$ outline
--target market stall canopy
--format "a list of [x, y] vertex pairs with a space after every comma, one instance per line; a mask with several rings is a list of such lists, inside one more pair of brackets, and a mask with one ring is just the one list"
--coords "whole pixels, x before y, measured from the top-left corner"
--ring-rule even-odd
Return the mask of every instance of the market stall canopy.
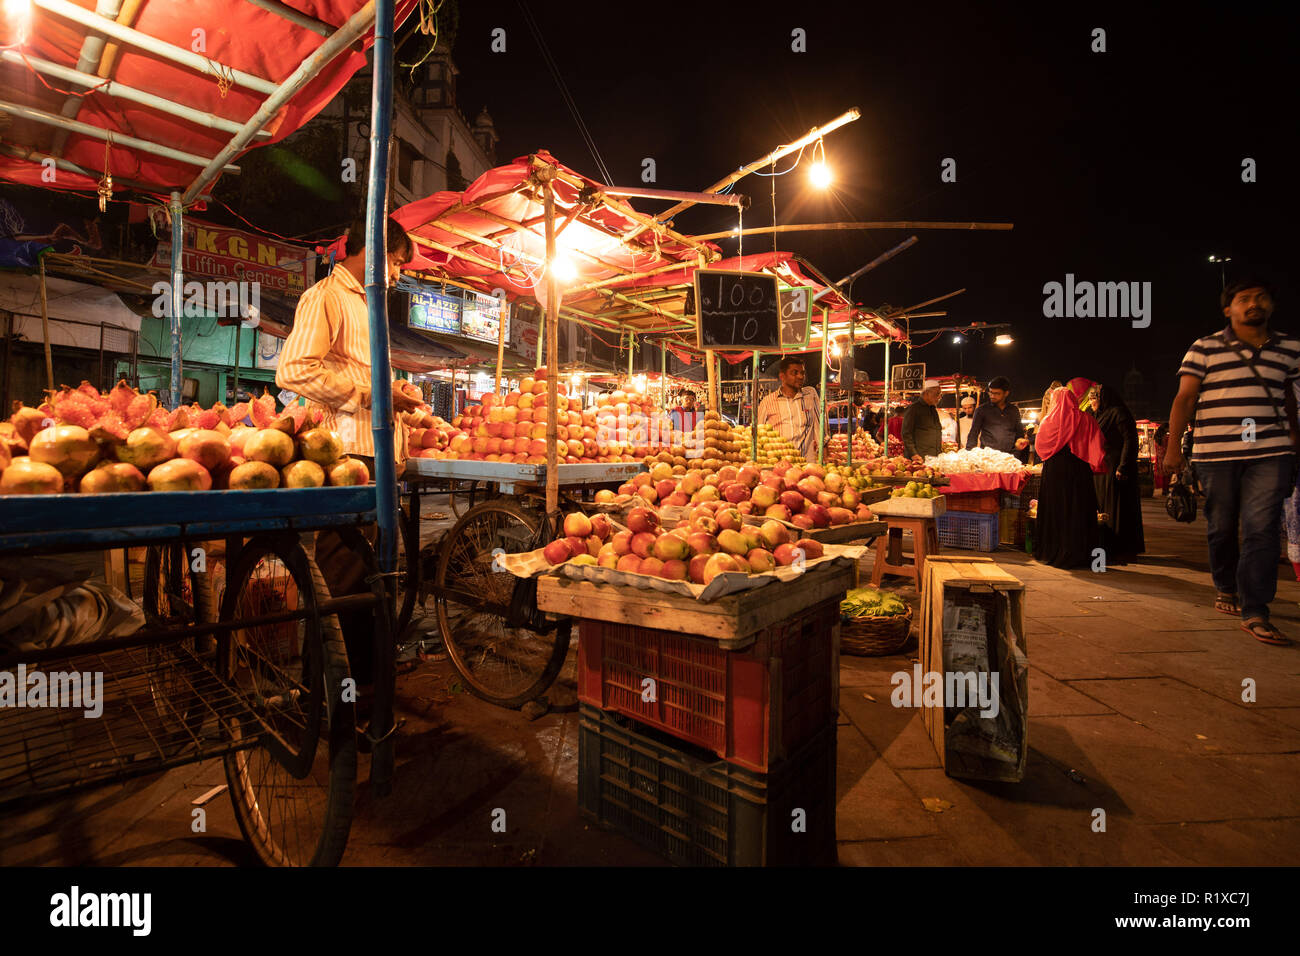
[[[486, 172], [462, 192], [442, 191], [397, 209], [393, 217], [415, 238], [424, 259], [416, 266], [468, 282], [488, 293], [501, 288], [510, 299], [525, 295], [544, 302], [546, 249], [543, 192], [539, 171], [553, 171], [556, 206], [556, 238], [566, 311], [583, 314], [575, 307], [600, 298], [592, 289], [690, 262], [693, 266], [701, 254], [709, 261], [721, 257], [716, 245], [694, 242], [633, 209], [625, 200], [603, 196], [601, 184], [559, 163], [543, 150]], [[624, 238], [635, 231], [641, 233], [632, 239]]]
[[[0, 112], [10, 121], [0, 144], [0, 177], [27, 184], [67, 189], [130, 188], [158, 194], [185, 190], [185, 203], [194, 201], [246, 148], [283, 139], [317, 114], [365, 62], [365, 50], [373, 43], [374, 0], [298, 0], [296, 7], [280, 2], [89, 0], [7, 0], [0, 37]], [[397, 25], [415, 8], [418, 0], [396, 0]]]
[[[100, 326], [138, 332], [141, 318], [123, 303], [115, 293], [96, 286], [52, 277], [47, 279], [47, 291], [50, 345], [84, 348], [100, 348]], [[0, 272], [0, 311], [13, 312], [13, 335], [37, 342], [43, 341], [39, 277], [13, 273]]]

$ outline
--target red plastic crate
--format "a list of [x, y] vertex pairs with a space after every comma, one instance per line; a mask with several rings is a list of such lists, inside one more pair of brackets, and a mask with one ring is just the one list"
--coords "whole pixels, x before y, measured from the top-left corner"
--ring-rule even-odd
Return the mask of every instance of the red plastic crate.
[[[614, 711], [710, 751], [739, 766], [762, 773], [798, 749], [834, 719], [838, 711], [839, 602], [838, 596], [758, 632], [755, 642], [744, 650], [724, 651], [712, 640], [674, 632], [592, 620], [580, 620], [577, 681], [579, 701], [601, 709]], [[643, 699], [646, 678], [654, 680], [654, 700]]]
[[985, 513], [996, 514], [1000, 509], [1000, 489], [993, 490], [961, 493], [949, 493], [945, 495], [948, 510], [959, 511], [969, 513]]

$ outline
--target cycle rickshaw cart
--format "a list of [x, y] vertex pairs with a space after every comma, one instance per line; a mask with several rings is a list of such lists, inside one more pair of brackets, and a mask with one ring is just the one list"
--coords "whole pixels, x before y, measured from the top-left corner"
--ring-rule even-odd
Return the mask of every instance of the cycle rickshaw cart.
[[[396, 210], [394, 217], [426, 252], [439, 258], [442, 272], [428, 276], [435, 281], [449, 277], [488, 293], [533, 297], [546, 308], [538, 364], [547, 366], [547, 453], [544, 465], [482, 460], [412, 459], [404, 475], [411, 489], [404, 527], [408, 568], [397, 632], [406, 633], [416, 605], [430, 599], [449, 658], [475, 694], [500, 705], [517, 706], [543, 692], [561, 667], [569, 640], [570, 620], [542, 614], [536, 605], [536, 581], [517, 580], [494, 562], [495, 555], [535, 549], [554, 537], [563, 511], [580, 506], [568, 493], [584, 487], [626, 480], [643, 467], [639, 462], [563, 463], [556, 450], [559, 317], [595, 328], [659, 341], [667, 380], [666, 344], [702, 353], [707, 374], [708, 408], [718, 410], [718, 375], [713, 351], [697, 348], [695, 311], [690, 295], [694, 271], [705, 268], [767, 270], [787, 284], [809, 287], [809, 300], [821, 297], [821, 326], [827, 329], [832, 312], [852, 311], [852, 304], [804, 260], [785, 252], [723, 260], [717, 245], [678, 233], [664, 223], [672, 213], [700, 201], [741, 206], [743, 196], [604, 186], [578, 174], [542, 151], [489, 171], [463, 192], [440, 192]], [[473, 504], [456, 522], [430, 557], [428, 570], [420, 559], [420, 498], [433, 487], [497, 489], [499, 497]], [[624, 197], [680, 200], [673, 208], [654, 217], [635, 211]], [[499, 392], [506, 323], [500, 322], [495, 392]], [[568, 266], [564, 283], [552, 264]]]
[[[285, 109], [302, 123], [365, 62], [360, 48], [374, 41], [374, 61], [366, 269], [374, 391], [376, 482], [369, 486], [296, 489], [0, 496], [0, 558], [147, 547], [143, 600], [146, 626], [132, 634], [84, 643], [0, 649], [0, 671], [28, 673], [53, 669], [103, 679], [102, 715], [95, 719], [54, 707], [0, 710], [0, 806], [16, 809], [89, 788], [220, 757], [241, 831], [262, 862], [275, 865], [330, 865], [342, 858], [352, 817], [359, 746], [372, 752], [371, 783], [377, 795], [387, 794], [392, 781], [393, 610], [397, 515], [385, 290], [384, 241], [394, 29], [415, 3], [389, 0], [343, 2], [337, 27], [298, 14], [215, 0], [199, 0], [189, 8], [182, 38], [166, 13], [151, 18], [147, 7], [131, 29], [71, 4], [41, 8], [39, 26], [28, 24], [29, 67], [87, 86], [85, 75], [41, 58], [41, 39], [82, 30], [86, 51], [104, 34], [122, 46], [119, 70], [148, 61], [156, 94], [92, 77], [117, 108], [131, 110], [132, 136], [82, 122], [65, 122], [35, 106], [16, 113], [34, 123], [6, 131], [8, 141], [53, 124], [73, 134], [65, 157], [87, 142], [108, 142], [114, 169], [124, 150], [139, 179], [118, 178], [117, 186], [171, 197], [171, 396], [181, 394], [182, 215], [241, 151], [271, 136], [263, 128]], [[335, 614], [364, 608], [373, 611], [375, 690], [370, 725], [358, 734], [349, 662]], [[326, 529], [337, 532], [368, 571], [369, 593], [332, 598], [312, 558], [311, 534]], [[233, 43], [220, 63], [188, 52], [192, 24], [217, 33], [260, 37], [256, 45]], [[102, 201], [112, 197], [113, 184], [64, 159], [49, 157], [64, 186], [99, 189]], [[188, 98], [214, 65], [230, 83], [203, 110], [170, 100]], [[177, 116], [205, 130], [189, 153], [152, 142], [150, 137], [175, 144]], [[31, 148], [20, 154], [40, 172], [43, 154]], [[360, 529], [378, 524], [378, 547], [373, 549]], [[287, 63], [265, 63], [264, 50], [280, 50]], [[279, 83], [259, 78], [268, 71], [287, 77]], [[166, 183], [191, 182], [183, 194]], [[284, 43], [263, 45], [269, 32]]]

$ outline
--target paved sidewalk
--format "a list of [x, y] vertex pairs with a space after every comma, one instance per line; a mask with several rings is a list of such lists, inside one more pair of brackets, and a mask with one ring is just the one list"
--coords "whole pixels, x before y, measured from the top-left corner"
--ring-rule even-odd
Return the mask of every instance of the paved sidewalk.
[[[1055, 571], [1007, 549], [993, 556], [1025, 582], [1030, 671], [1030, 748], [1026, 777], [1020, 784], [972, 784], [945, 777], [917, 712], [890, 706], [891, 674], [910, 670], [916, 647], [886, 658], [843, 658], [837, 792], [839, 856], [842, 865], [1292, 865], [1300, 850], [1300, 647], [1266, 647], [1239, 630], [1237, 620], [1213, 611], [1202, 523], [1176, 526], [1158, 500], [1145, 502], [1149, 553], [1139, 562], [1102, 573]], [[371, 799], [363, 757], [359, 805], [345, 862], [354, 865], [665, 865], [624, 837], [587, 825], [576, 810], [577, 711], [570, 664], [549, 695], [554, 709], [536, 721], [484, 704], [461, 690], [447, 663], [421, 665], [399, 678], [400, 715], [407, 720], [399, 745], [397, 790], [385, 801]], [[225, 793], [207, 803], [207, 833], [191, 833], [191, 799], [225, 780], [219, 764], [209, 762], [50, 804], [38, 811], [0, 818], [7, 839], [0, 847], [0, 863], [223, 865], [249, 862]], [[1273, 616], [1284, 632], [1300, 639], [1300, 590], [1289, 565], [1279, 565], [1281, 582]], [[506, 833], [492, 832], [493, 811], [506, 810]], [[1255, 681], [1256, 702], [1242, 702], [1242, 681]], [[1106, 832], [1092, 829], [1096, 809], [1105, 810]]]

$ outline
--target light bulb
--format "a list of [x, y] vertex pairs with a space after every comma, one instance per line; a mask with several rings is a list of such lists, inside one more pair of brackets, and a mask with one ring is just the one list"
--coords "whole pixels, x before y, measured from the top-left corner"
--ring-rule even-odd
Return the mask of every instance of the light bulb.
[[827, 164], [823, 161], [817, 161], [812, 166], [810, 170], [810, 179], [813, 185], [820, 189], [826, 189], [830, 184], [832, 179], [831, 172]]
[[576, 276], [576, 269], [569, 257], [562, 254], [557, 254], [552, 261], [552, 265], [556, 279], [563, 282], [568, 282], [573, 280]]

